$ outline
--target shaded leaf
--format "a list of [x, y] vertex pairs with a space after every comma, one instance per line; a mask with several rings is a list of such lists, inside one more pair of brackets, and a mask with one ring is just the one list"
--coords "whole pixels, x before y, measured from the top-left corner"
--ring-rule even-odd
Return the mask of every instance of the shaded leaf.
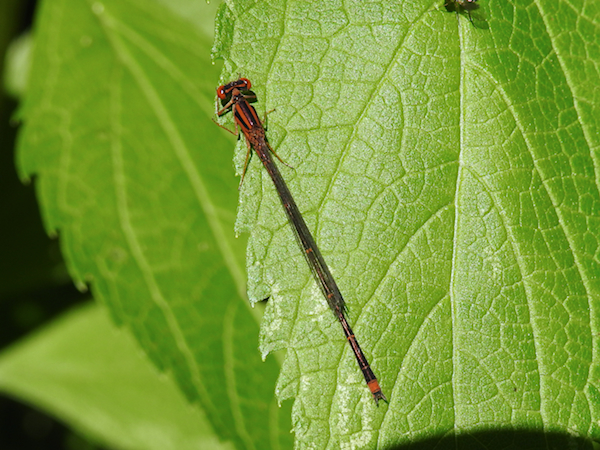
[[117, 330], [100, 307], [92, 304], [69, 313], [59, 319], [49, 327], [4, 352], [0, 359], [0, 389], [46, 410], [85, 434], [113, 448], [134, 449], [163, 449], [234, 448], [229, 444], [221, 444], [203, 413], [197, 408], [192, 408], [169, 377], [161, 376], [142, 354], [129, 335], [122, 330]]
[[61, 247], [71, 274], [80, 286], [89, 285], [95, 298], [105, 303], [116, 322], [129, 328], [158, 369], [169, 372], [190, 401], [198, 403], [219, 437], [231, 440], [237, 448], [278, 448], [290, 446], [289, 417], [278, 405], [273, 393], [279, 366], [273, 358], [262, 364], [257, 349], [258, 322], [262, 311], [250, 309], [245, 299], [244, 240], [236, 240], [232, 232], [237, 198], [236, 183], [231, 165], [231, 141], [212, 123], [217, 69], [209, 60], [210, 39], [188, 20], [157, 3], [136, 0], [91, 2], [65, 0], [43, 2], [36, 19], [35, 48], [28, 94], [20, 114], [25, 123], [20, 135], [19, 168], [24, 178], [33, 173], [47, 230], [60, 235]]

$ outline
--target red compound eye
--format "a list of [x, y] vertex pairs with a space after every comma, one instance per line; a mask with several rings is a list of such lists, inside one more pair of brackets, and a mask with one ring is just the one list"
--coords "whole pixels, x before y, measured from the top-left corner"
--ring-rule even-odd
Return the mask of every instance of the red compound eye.
[[217, 88], [217, 95], [219, 99], [225, 99], [226, 97], [225, 88], [226, 87], [222, 85]]
[[245, 78], [240, 78], [239, 82], [243, 82], [245, 85], [246, 86], [242, 89], [249, 90], [250, 90], [251, 86], [251, 83], [249, 79]]

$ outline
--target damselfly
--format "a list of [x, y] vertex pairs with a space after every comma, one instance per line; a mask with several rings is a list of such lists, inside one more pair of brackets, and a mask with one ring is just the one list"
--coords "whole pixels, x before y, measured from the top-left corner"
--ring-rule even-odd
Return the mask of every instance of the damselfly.
[[220, 99], [227, 102], [218, 112], [219, 117], [231, 109], [235, 120], [236, 130], [235, 136], [239, 134], [238, 126], [245, 136], [248, 149], [241, 178], [243, 181], [252, 147], [255, 150], [272, 180], [294, 231], [299, 244], [304, 254], [316, 281], [325, 297], [330, 308], [341, 324], [345, 335], [351, 347], [368, 386], [377, 405], [379, 400], [386, 401], [378, 382], [346, 318], [346, 307], [345, 302], [331, 273], [289, 190], [272, 158], [271, 153], [284, 163], [272, 149], [267, 141], [264, 129], [254, 107], [248, 103], [248, 99], [256, 99], [255, 95], [250, 92], [251, 84], [249, 80], [244, 77], [230, 83], [220, 86], [217, 90], [217, 94]]

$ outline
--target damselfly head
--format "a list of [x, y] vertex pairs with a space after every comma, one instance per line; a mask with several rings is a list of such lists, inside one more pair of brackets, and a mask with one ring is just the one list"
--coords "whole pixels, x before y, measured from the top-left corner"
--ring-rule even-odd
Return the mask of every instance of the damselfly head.
[[223, 100], [229, 97], [234, 89], [237, 89], [241, 91], [249, 91], [251, 87], [251, 82], [246, 78], [241, 78], [224, 85], [219, 86], [217, 89], [217, 95], [219, 99]]

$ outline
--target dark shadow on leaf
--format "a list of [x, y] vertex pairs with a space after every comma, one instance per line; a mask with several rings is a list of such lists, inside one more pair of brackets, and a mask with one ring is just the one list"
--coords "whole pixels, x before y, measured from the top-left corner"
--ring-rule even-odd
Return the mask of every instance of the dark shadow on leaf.
[[503, 430], [492, 430], [460, 435], [448, 434], [408, 444], [386, 447], [386, 450], [600, 450], [600, 443], [584, 438], [565, 433], [552, 433], [540, 431], [527, 431], [507, 429]]

